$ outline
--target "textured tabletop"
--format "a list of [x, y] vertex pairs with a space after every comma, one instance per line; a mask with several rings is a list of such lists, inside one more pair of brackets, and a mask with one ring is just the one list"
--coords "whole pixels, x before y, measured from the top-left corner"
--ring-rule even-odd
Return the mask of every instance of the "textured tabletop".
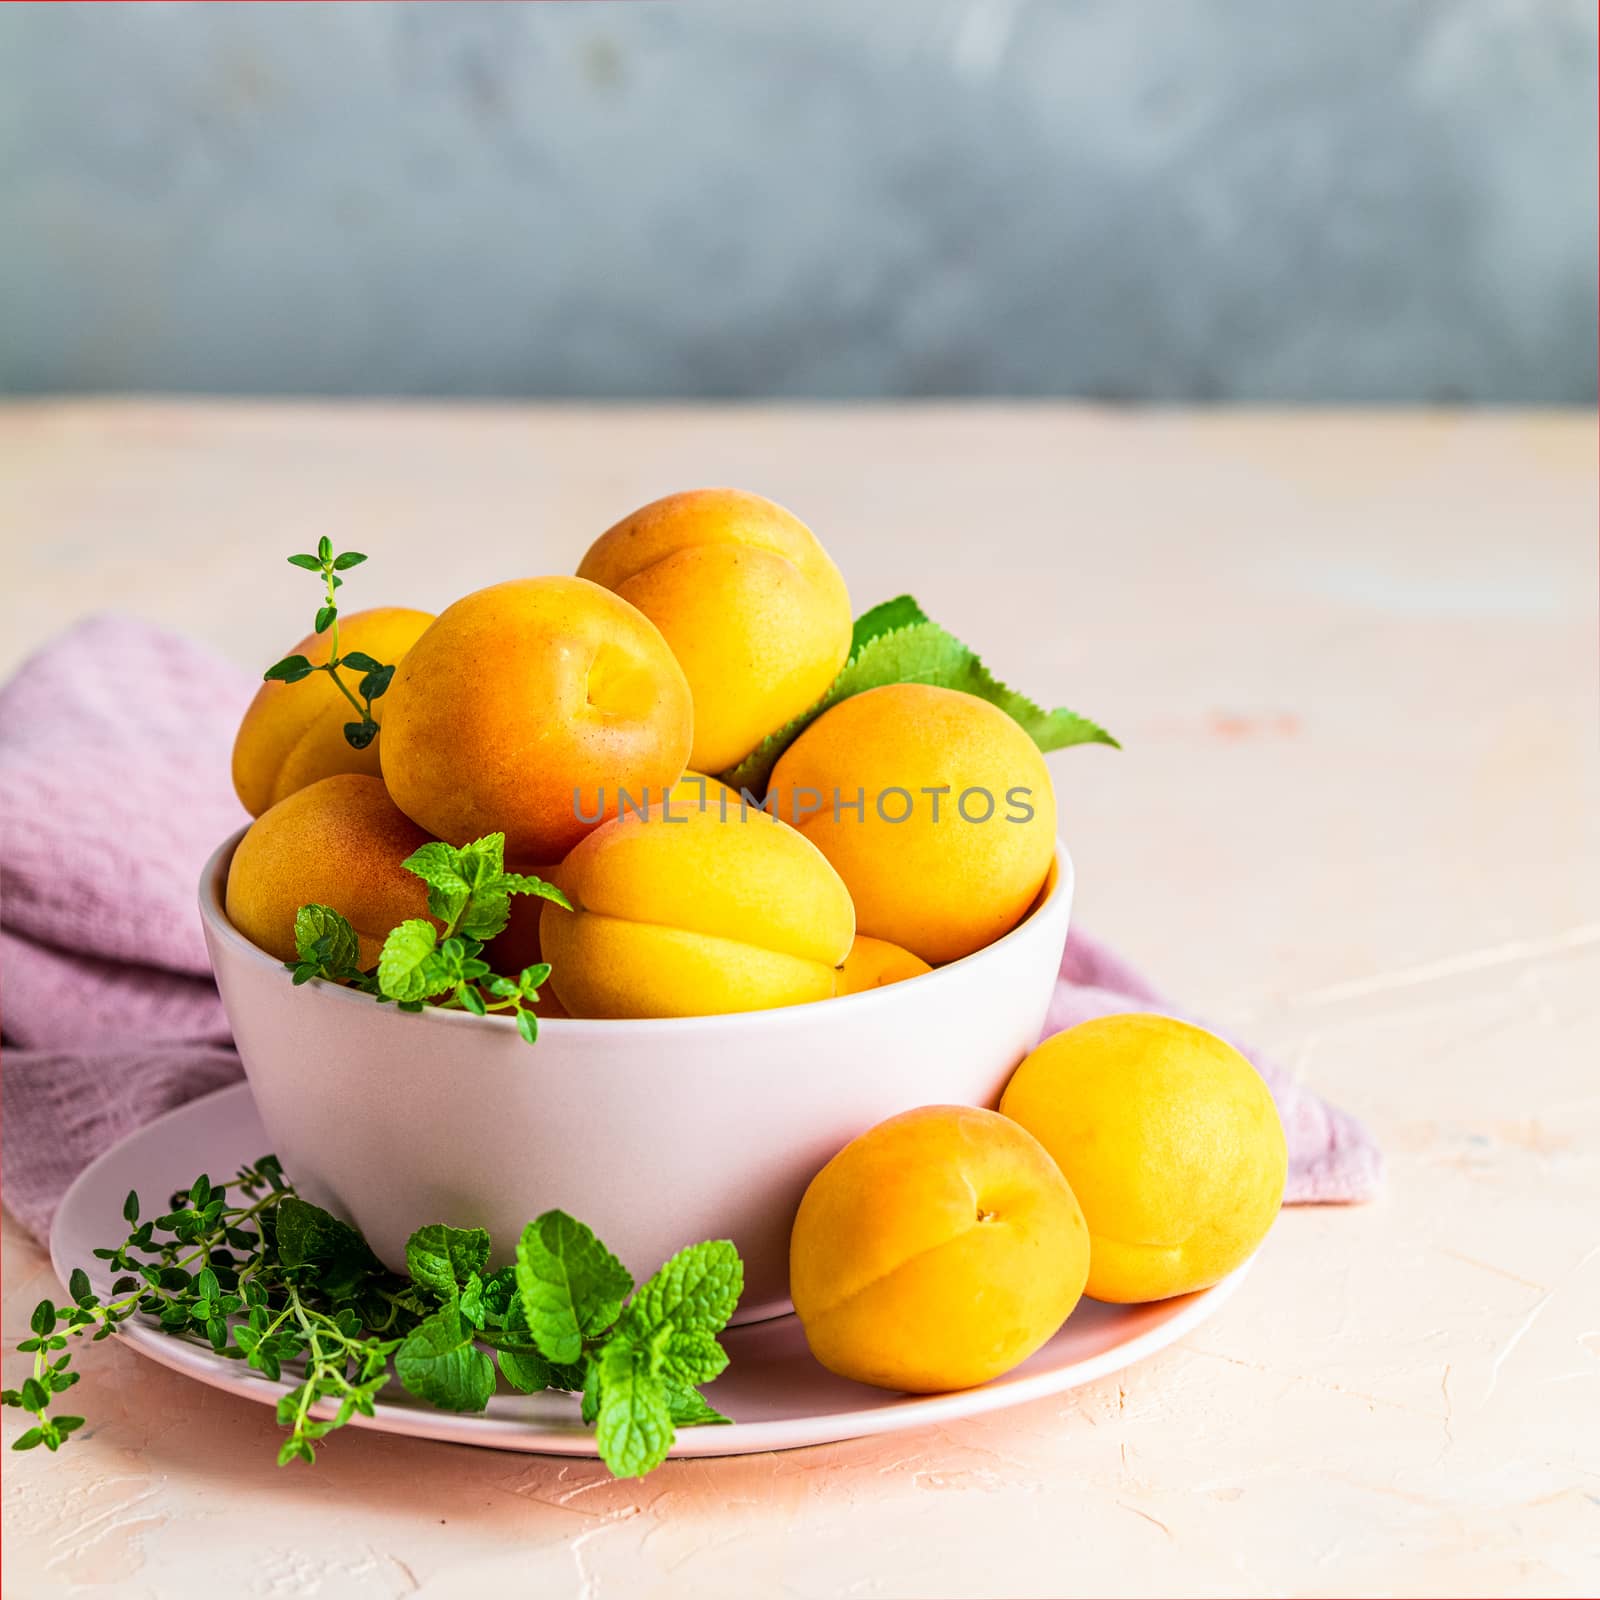
[[[81, 402], [0, 409], [0, 671], [77, 614], [114, 606], [187, 627], [250, 666], [272, 660], [304, 630], [305, 580], [281, 559], [323, 532], [370, 555], [360, 598], [437, 607], [485, 581], [571, 568], [594, 535], [635, 504], [671, 489], [727, 481], [770, 493], [809, 520], [841, 564], [858, 608], [908, 588], [1010, 682], [1103, 720], [1127, 747], [1052, 756], [1064, 831], [1079, 866], [1078, 917], [1216, 1023], [1239, 1029], [1370, 1123], [1387, 1148], [1389, 1189], [1372, 1207], [1286, 1212], [1245, 1287], [1212, 1323], [1164, 1356], [1073, 1394], [945, 1428], [778, 1455], [669, 1464], [641, 1483], [612, 1483], [597, 1466], [344, 1432], [313, 1469], [275, 1469], [271, 1412], [194, 1385], [110, 1343], [85, 1350], [73, 1405], [91, 1420], [60, 1455], [4, 1458], [4, 1592], [8, 1600], [77, 1594], [383, 1597], [533, 1594], [749, 1596], [1591, 1591], [1600, 1581], [1600, 1089], [1600, 757], [1596, 757], [1596, 428], [1592, 415], [1157, 415], [1064, 408], [764, 409], [379, 408]], [[7, 1350], [54, 1279], [40, 1251], [8, 1222], [3, 1258]]]

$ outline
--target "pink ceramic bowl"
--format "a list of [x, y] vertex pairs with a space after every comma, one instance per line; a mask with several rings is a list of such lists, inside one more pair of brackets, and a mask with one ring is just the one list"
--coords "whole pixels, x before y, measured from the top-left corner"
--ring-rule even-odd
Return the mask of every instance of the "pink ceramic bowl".
[[994, 1106], [1012, 1070], [1038, 1038], [1067, 936], [1073, 877], [1063, 848], [1034, 910], [1012, 933], [972, 956], [886, 988], [808, 1005], [706, 1018], [542, 1021], [536, 1045], [524, 1044], [511, 1020], [436, 1009], [410, 1015], [329, 983], [293, 987], [287, 970], [234, 929], [223, 912], [224, 883], [238, 834], [216, 851], [202, 878], [200, 900], [209, 952], [236, 1043], [273, 1150], [303, 1194], [354, 1222], [386, 1263], [402, 1266], [407, 1235], [428, 1221], [488, 1228], [502, 1264], [527, 1220], [557, 1206], [587, 1222], [641, 1280], [677, 1249], [704, 1238], [731, 1238], [745, 1261], [746, 1287], [737, 1322], [786, 1312], [788, 1238], [798, 1203], [810, 1179], [849, 1139], [891, 1114], [934, 1102]]

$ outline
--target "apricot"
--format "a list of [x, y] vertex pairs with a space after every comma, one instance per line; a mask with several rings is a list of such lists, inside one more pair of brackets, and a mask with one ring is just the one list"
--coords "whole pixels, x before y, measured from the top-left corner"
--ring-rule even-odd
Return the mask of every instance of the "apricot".
[[885, 941], [858, 934], [839, 974], [836, 990], [838, 996], [863, 992], [924, 974], [931, 970], [929, 964], [907, 950]]
[[548, 577], [508, 581], [470, 594], [447, 608], [406, 654], [388, 692], [382, 744], [382, 775], [399, 808], [429, 832], [458, 846], [491, 831], [505, 832], [507, 861], [546, 862], [561, 858], [586, 832], [617, 812], [619, 791], [658, 791], [676, 782], [684, 770], [692, 735], [692, 701], [684, 674], [655, 625], [625, 600], [582, 578]]
[[[529, 895], [511, 896], [507, 927], [489, 943], [483, 955], [496, 973], [514, 974], [543, 960], [539, 931], [543, 899]], [[665, 791], [652, 791], [647, 801], [668, 800], [674, 818], [693, 809], [710, 808], [725, 805], [736, 810], [740, 796], [714, 778], [687, 771], [678, 782]], [[528, 873], [561, 887], [561, 862], [550, 864], [508, 864], [512, 870]], [[540, 1015], [565, 1015], [554, 1002], [547, 987], [537, 1009]], [[644, 796], [632, 796], [626, 806], [636, 801], [639, 809], [649, 809]]]
[[853, 1140], [818, 1173], [806, 1191], [793, 1227], [790, 1256], [791, 1296], [812, 1352], [825, 1367], [841, 1376], [891, 1389], [930, 1392], [971, 1387], [998, 1377], [1041, 1347], [1060, 1327], [1082, 1295], [1090, 1257], [1089, 1235], [1073, 1192], [1043, 1148], [1016, 1123], [990, 1110], [931, 1105], [894, 1116]]
[[[240, 723], [233, 750], [232, 773], [235, 790], [249, 814], [257, 817], [292, 792], [322, 778], [345, 772], [379, 776], [381, 736], [362, 750], [351, 746], [344, 736], [344, 725], [359, 718], [328, 673], [316, 672], [294, 684], [275, 681], [262, 683]], [[340, 652], [360, 651], [385, 664], [397, 664], [434, 619], [429, 613], [401, 608], [373, 608], [339, 618]], [[332, 634], [309, 635], [284, 655], [299, 654], [317, 666], [328, 661]], [[372, 703], [373, 718], [382, 725], [387, 700], [381, 697]], [[348, 668], [343, 675], [353, 690], [362, 675]]]
[[1033, 903], [1055, 857], [1056, 806], [1050, 774], [1036, 745], [1011, 717], [975, 695], [908, 682], [870, 690], [840, 701], [809, 726], [784, 753], [774, 768], [767, 798], [774, 815], [796, 827], [828, 857], [852, 893], [860, 933], [900, 945], [934, 966], [965, 956], [1009, 931]]
[[766, 736], [817, 702], [848, 658], [853, 626], [849, 596], [839, 571], [806, 525], [782, 507], [755, 494], [729, 489], [704, 489], [669, 496], [642, 507], [601, 535], [579, 564], [578, 575], [604, 585], [637, 606], [660, 628], [685, 671], [694, 699], [693, 768], [714, 773], [733, 767]]
[[561, 885], [574, 909], [545, 905], [539, 935], [557, 996], [573, 1017], [644, 1018], [718, 1014], [798, 1004], [832, 997], [837, 969], [851, 947], [855, 920], [847, 891], [824, 857], [799, 834], [760, 811], [731, 804], [671, 813], [660, 803], [641, 816], [630, 812], [601, 826], [573, 849], [560, 866]]
[[395, 807], [380, 778], [341, 773], [296, 790], [262, 814], [243, 835], [230, 864], [225, 896], [227, 918], [246, 938], [281, 961], [295, 960], [294, 921], [300, 905], [325, 904], [348, 918], [359, 938], [361, 967], [372, 967], [390, 930], [405, 919], [428, 916], [426, 885], [401, 864], [430, 837]]
[[1091, 1239], [1087, 1292], [1096, 1299], [1122, 1303], [1156, 1300], [1211, 1286], [1246, 1260], [1263, 1240], [1281, 1205], [1287, 1170], [1286, 1141], [1272, 1097], [1260, 1075], [1236, 1049], [1200, 1028], [1162, 1016], [1125, 1014], [1091, 1020], [1044, 1040], [1020, 1065], [1002, 1096], [1000, 1110], [1032, 1133], [1056, 1161], [1082, 1205]]

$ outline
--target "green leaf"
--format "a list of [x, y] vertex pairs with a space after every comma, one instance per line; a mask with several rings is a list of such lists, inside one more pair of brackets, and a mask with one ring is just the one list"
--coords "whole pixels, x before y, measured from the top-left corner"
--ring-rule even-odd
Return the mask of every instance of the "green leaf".
[[456, 1303], [444, 1305], [411, 1331], [394, 1355], [396, 1372], [407, 1391], [447, 1411], [482, 1412], [495, 1391], [495, 1366], [489, 1357], [472, 1343], [470, 1329], [463, 1321]]
[[53, 1332], [57, 1321], [56, 1310], [52, 1302], [47, 1299], [37, 1303], [30, 1317], [30, 1325], [34, 1333], [42, 1338]]
[[364, 562], [368, 559], [366, 555], [358, 552], [343, 552], [333, 562], [334, 571], [344, 571]]
[[140, 1211], [140, 1204], [137, 1192], [130, 1189], [125, 1199], [123, 1207], [123, 1217], [131, 1225], [138, 1223]]
[[469, 902], [459, 918], [456, 926], [460, 932], [479, 941], [487, 941], [503, 931], [509, 920], [509, 895], [493, 882], [473, 888]]
[[695, 1389], [668, 1382], [665, 1387], [670, 1418], [675, 1426], [692, 1426], [712, 1424], [730, 1424], [732, 1420], [714, 1409]]
[[392, 681], [395, 670], [394, 665], [383, 665], [369, 671], [363, 676], [358, 685], [358, 692], [368, 701], [379, 699], [386, 693]]
[[439, 1224], [430, 1224], [413, 1232], [406, 1244], [406, 1262], [409, 1275], [420, 1285], [441, 1298], [448, 1298], [474, 1273], [482, 1273], [486, 1268], [490, 1252], [490, 1235], [482, 1228], [458, 1229]]
[[354, 749], [364, 749], [372, 743], [379, 731], [378, 723], [368, 720], [357, 722], [348, 722], [343, 725], [343, 733], [347, 743]]
[[[329, 906], [314, 903], [300, 906], [295, 915], [294, 934], [296, 949], [301, 961], [314, 963], [324, 971], [337, 972], [356, 969], [359, 963], [359, 940], [354, 928], [342, 914]], [[318, 954], [317, 947], [324, 938], [328, 941]]]
[[276, 663], [263, 674], [264, 681], [281, 681], [287, 683], [295, 683], [307, 677], [315, 669], [310, 661], [303, 655], [296, 654], [285, 658]]
[[461, 870], [458, 854], [454, 848], [440, 841], [431, 841], [418, 848], [401, 863], [404, 868], [420, 878], [429, 886], [428, 903], [430, 912], [446, 924], [452, 922], [464, 908], [471, 893], [471, 887]]
[[573, 909], [569, 900], [557, 886], [533, 875], [518, 873], [505, 873], [501, 879], [501, 885], [508, 894], [532, 894], [551, 901], [569, 911]]
[[12, 1445], [12, 1449], [20, 1451], [32, 1449], [36, 1447], [45, 1440], [44, 1430], [38, 1426], [34, 1426], [25, 1431]]
[[826, 693], [814, 706], [763, 740], [749, 755], [722, 776], [722, 781], [737, 790], [763, 794], [779, 757], [811, 723], [838, 702], [873, 688], [908, 682], [928, 684], [973, 694], [1011, 715], [1043, 751], [1092, 742], [1117, 746], [1117, 740], [1092, 721], [1062, 708], [1048, 712], [997, 681], [970, 648], [929, 619], [911, 596], [901, 596], [868, 610], [855, 624], [850, 657]]
[[295, 1195], [286, 1195], [275, 1207], [275, 1235], [278, 1260], [288, 1269], [317, 1265], [317, 1285], [321, 1293], [334, 1300], [347, 1297], [364, 1278], [384, 1271], [359, 1231]]
[[549, 963], [541, 962], [522, 969], [516, 986], [523, 994], [536, 998], [537, 992], [549, 979], [552, 969]]
[[633, 1283], [632, 1276], [583, 1223], [558, 1210], [545, 1213], [525, 1227], [517, 1248], [517, 1282], [528, 1327], [539, 1352], [552, 1362], [573, 1363], [582, 1355], [584, 1340], [601, 1334], [616, 1321]]
[[333, 556], [333, 551], [330, 538], [323, 536], [319, 541], [317, 554], [320, 563], [325, 564], [330, 562]]
[[550, 1387], [552, 1368], [540, 1356], [532, 1352], [501, 1349], [497, 1353], [500, 1372], [512, 1387], [522, 1393], [535, 1393]]
[[516, 1011], [516, 1022], [520, 1036], [530, 1045], [538, 1043], [538, 1019], [532, 1011], [519, 1007]]
[[320, 571], [321, 563], [316, 556], [307, 554], [298, 554], [287, 557], [289, 563], [305, 570], [314, 571]]
[[600, 1376], [596, 1442], [600, 1455], [616, 1478], [641, 1477], [665, 1460], [675, 1435], [664, 1385], [649, 1369], [648, 1355], [625, 1339], [613, 1338], [599, 1354]]
[[469, 1013], [481, 1017], [487, 1014], [486, 1004], [479, 991], [473, 984], [464, 982], [457, 988], [457, 997], [463, 1006]]
[[35, 1377], [29, 1376], [23, 1382], [21, 1392], [25, 1408], [35, 1412], [42, 1412], [48, 1406], [48, 1393]]
[[453, 986], [453, 981], [442, 969], [437, 957], [437, 931], [434, 924], [424, 919], [408, 919], [390, 931], [381, 950], [377, 971], [379, 989], [385, 995], [401, 1002], [417, 1002]]
[[358, 650], [351, 650], [341, 657], [339, 664], [364, 672], [380, 669], [382, 664], [370, 655]]
[[[692, 1245], [674, 1255], [639, 1290], [629, 1307], [629, 1324], [649, 1328], [668, 1324], [678, 1332], [703, 1331], [714, 1335], [726, 1325], [736, 1307], [743, 1287], [743, 1269], [736, 1247], [727, 1240], [713, 1240]], [[687, 1382], [707, 1381], [685, 1376]]]
[[710, 1382], [721, 1374], [728, 1366], [728, 1357], [712, 1331], [701, 1326], [671, 1332], [658, 1352], [658, 1369], [665, 1378], [689, 1386]]
[[504, 832], [491, 832], [461, 847], [457, 852], [458, 868], [469, 883], [475, 886], [486, 885], [504, 876]]
[[902, 595], [875, 605], [857, 619], [853, 628], [850, 656], [855, 658], [869, 642], [881, 635], [930, 620], [917, 601], [911, 595]]
[[337, 618], [338, 612], [336, 606], [329, 604], [320, 607], [315, 618], [314, 630], [317, 634], [321, 634], [327, 630]]
[[81, 1306], [92, 1300], [93, 1296], [91, 1283], [86, 1272], [81, 1268], [74, 1268], [69, 1277], [69, 1293], [74, 1301]]

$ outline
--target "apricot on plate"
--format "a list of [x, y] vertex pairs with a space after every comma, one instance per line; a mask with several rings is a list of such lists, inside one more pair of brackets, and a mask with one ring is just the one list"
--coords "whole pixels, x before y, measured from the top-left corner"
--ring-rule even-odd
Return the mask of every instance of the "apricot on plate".
[[[343, 726], [358, 717], [328, 673], [316, 672], [296, 683], [264, 682], [258, 689], [240, 724], [232, 754], [232, 779], [241, 802], [252, 816], [258, 816], [289, 794], [319, 779], [344, 772], [379, 776], [381, 736], [362, 750], [348, 744]], [[398, 663], [433, 619], [429, 613], [392, 606], [351, 613], [339, 619], [340, 655], [359, 650], [388, 666]], [[309, 635], [284, 655], [299, 654], [317, 666], [328, 661], [332, 633]], [[383, 696], [372, 702], [373, 719], [382, 725], [387, 701]], [[344, 675], [353, 689], [362, 675], [348, 668]]]
[[1156, 1300], [1209, 1287], [1244, 1262], [1263, 1240], [1281, 1205], [1288, 1165], [1285, 1138], [1272, 1096], [1255, 1068], [1235, 1048], [1200, 1028], [1167, 1017], [1129, 1013], [1087, 1021], [1043, 1041], [1020, 1065], [1003, 1095], [1000, 1110], [1029, 1130], [1055, 1159], [1082, 1205], [1092, 1239], [1087, 1292], [1096, 1299], [1124, 1303]]
[[863, 992], [924, 974], [931, 970], [929, 964], [909, 951], [885, 941], [858, 934], [839, 974], [836, 991], [839, 996]]
[[934, 966], [969, 954], [1009, 931], [1032, 905], [1055, 857], [1056, 805], [1049, 771], [1035, 743], [1011, 717], [975, 695], [908, 682], [870, 690], [840, 701], [809, 726], [782, 755], [773, 771], [767, 799], [775, 816], [791, 823], [828, 856], [851, 892], [860, 933], [900, 945]]
[[850, 949], [855, 923], [848, 893], [824, 857], [801, 836], [758, 809], [712, 806], [680, 813], [657, 804], [642, 816], [631, 812], [603, 825], [573, 849], [560, 868], [561, 886], [575, 909], [544, 905], [539, 936], [558, 999], [574, 1017], [641, 1018], [707, 1015], [805, 1003], [833, 996], [836, 970]]
[[715, 774], [733, 767], [766, 736], [814, 704], [829, 686], [848, 656], [853, 627], [850, 600], [841, 574], [808, 527], [784, 508], [760, 496], [731, 489], [705, 489], [667, 496], [637, 510], [601, 536], [582, 559], [578, 575], [602, 584], [636, 605], [661, 629], [686, 673], [694, 698], [694, 741], [689, 764]]
[[295, 960], [294, 923], [299, 906], [325, 904], [345, 916], [359, 936], [361, 966], [372, 967], [390, 930], [404, 919], [428, 916], [426, 884], [401, 864], [430, 837], [397, 809], [379, 778], [346, 774], [326, 778], [296, 790], [261, 815], [244, 834], [231, 860], [225, 894], [225, 911], [234, 927], [257, 946], [284, 962]]
[[1025, 1360], [1055, 1333], [1082, 1295], [1089, 1264], [1090, 1238], [1073, 1192], [1043, 1148], [1016, 1123], [988, 1109], [931, 1105], [894, 1116], [853, 1140], [816, 1175], [802, 1200], [790, 1240], [791, 1295], [812, 1352], [831, 1372], [882, 1387], [922, 1393], [964, 1388], [990, 1381]]
[[505, 833], [507, 861], [553, 862], [618, 807], [618, 792], [660, 791], [676, 782], [684, 770], [692, 737], [692, 701], [682, 670], [655, 625], [624, 599], [582, 578], [550, 577], [508, 581], [470, 594], [447, 608], [405, 656], [389, 689], [381, 744], [383, 777], [397, 804], [421, 827], [457, 846], [494, 830]]

